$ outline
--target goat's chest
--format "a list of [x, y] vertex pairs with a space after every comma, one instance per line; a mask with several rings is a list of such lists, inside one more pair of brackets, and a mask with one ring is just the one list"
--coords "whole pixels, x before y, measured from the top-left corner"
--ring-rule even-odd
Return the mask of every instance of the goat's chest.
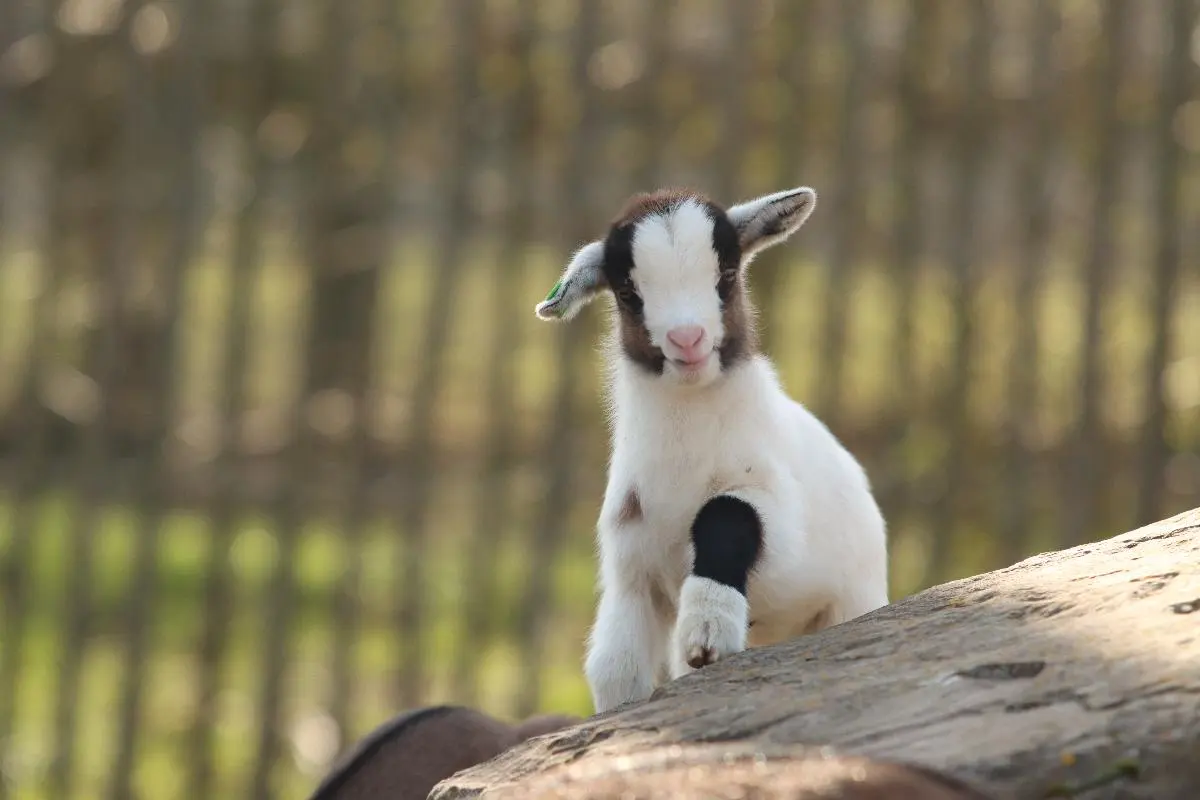
[[760, 485], [767, 472], [764, 453], [768, 452], [754, 432], [741, 425], [739, 415], [723, 415], [715, 412], [660, 418], [655, 425], [632, 419], [616, 436], [608, 488], [613, 501], [619, 500], [626, 511], [624, 522], [634, 523], [640, 535], [650, 535], [666, 544], [676, 544], [687, 539], [693, 519], [706, 501], [725, 491]]

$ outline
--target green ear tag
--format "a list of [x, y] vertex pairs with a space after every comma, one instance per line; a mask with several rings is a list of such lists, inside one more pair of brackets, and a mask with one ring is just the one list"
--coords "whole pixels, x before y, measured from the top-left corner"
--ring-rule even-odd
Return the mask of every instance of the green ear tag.
[[555, 283], [555, 284], [545, 298], [543, 302], [549, 302], [558, 296], [562, 286], [562, 279], [561, 279]]

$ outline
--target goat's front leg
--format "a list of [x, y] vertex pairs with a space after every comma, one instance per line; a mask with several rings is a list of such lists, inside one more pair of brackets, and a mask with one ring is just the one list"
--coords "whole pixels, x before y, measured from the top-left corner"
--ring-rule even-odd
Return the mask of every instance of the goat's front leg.
[[646, 700], [652, 694], [664, 657], [664, 643], [667, 631], [655, 610], [649, 592], [636, 590], [625, 581], [616, 581], [602, 590], [595, 621], [590, 635], [585, 671], [596, 713], [602, 713], [623, 704]]
[[758, 561], [761, 549], [763, 525], [756, 507], [741, 498], [726, 494], [714, 497], [705, 504], [694, 519], [691, 532], [694, 556], [691, 574], [684, 580], [679, 599], [679, 611], [672, 642], [671, 669], [673, 678], [745, 649], [749, 622], [747, 587], [750, 573]]

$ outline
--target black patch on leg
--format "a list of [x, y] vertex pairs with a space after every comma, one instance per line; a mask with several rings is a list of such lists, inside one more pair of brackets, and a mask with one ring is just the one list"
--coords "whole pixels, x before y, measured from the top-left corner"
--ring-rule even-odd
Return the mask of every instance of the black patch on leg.
[[695, 554], [692, 573], [696, 576], [710, 579], [733, 588], [745, 596], [749, 574], [757, 562], [761, 547], [762, 527], [758, 512], [748, 503], [730, 495], [720, 495], [709, 500], [701, 509], [694, 520], [691, 531]]

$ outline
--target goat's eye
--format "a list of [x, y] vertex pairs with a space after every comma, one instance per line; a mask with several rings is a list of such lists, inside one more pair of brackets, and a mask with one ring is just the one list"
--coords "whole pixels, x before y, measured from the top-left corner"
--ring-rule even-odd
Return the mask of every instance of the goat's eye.
[[727, 288], [733, 285], [737, 277], [737, 272], [734, 270], [727, 270], [720, 273], [718, 284], [719, 286]]
[[625, 285], [618, 288], [616, 292], [618, 299], [624, 303], [629, 304], [633, 304], [637, 299], [637, 295], [632, 287]]

